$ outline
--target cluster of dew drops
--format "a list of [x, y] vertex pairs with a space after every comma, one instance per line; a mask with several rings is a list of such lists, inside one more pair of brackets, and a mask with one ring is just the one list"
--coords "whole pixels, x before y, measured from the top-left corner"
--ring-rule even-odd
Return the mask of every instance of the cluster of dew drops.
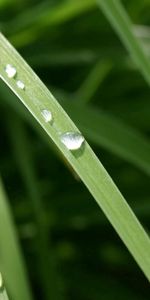
[[[81, 133], [77, 132], [66, 132], [62, 134], [61, 133], [60, 138], [61, 142], [65, 145], [68, 150], [74, 151], [80, 149], [84, 143], [85, 140]], [[5, 68], [5, 71], [8, 77], [11, 78], [15, 78], [17, 74], [17, 70], [16, 69], [13, 65], [9, 64], [7, 64]], [[43, 117], [46, 123], [48, 123], [52, 124], [53, 120], [53, 117], [51, 112], [45, 108], [41, 111], [41, 114]], [[17, 87], [22, 90], [25, 90], [25, 84], [21, 80], [17, 80], [16, 83]]]

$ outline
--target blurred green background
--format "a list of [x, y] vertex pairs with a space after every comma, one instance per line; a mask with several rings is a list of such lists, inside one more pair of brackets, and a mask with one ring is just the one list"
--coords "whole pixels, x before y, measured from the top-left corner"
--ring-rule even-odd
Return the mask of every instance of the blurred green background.
[[[53, 299], [80, 300], [149, 299], [149, 284], [109, 223], [82, 183], [66, 163], [44, 133], [8, 88], [0, 81], [0, 109], [1, 113], [0, 122], [1, 133], [0, 164], [2, 178], [8, 197], [25, 260], [34, 298], [48, 300]], [[130, 143], [128, 151], [128, 136], [121, 136], [120, 128], [125, 128], [129, 136], [133, 129], [148, 140], [150, 135], [150, 111], [149, 88], [109, 23], [96, 4], [94, 0], [51, 0], [47, 1], [27, 0], [0, 0], [0, 29], [35, 71], [52, 92], [83, 133], [134, 211], [147, 231], [150, 229], [150, 180], [144, 169], [130, 157]], [[150, 55], [150, 2], [146, 0], [124, 0], [122, 2], [133, 22], [133, 30], [142, 43], [146, 53]], [[126, 149], [124, 154], [124, 139]], [[136, 153], [136, 143], [133, 148]], [[122, 150], [118, 150], [121, 144]]]

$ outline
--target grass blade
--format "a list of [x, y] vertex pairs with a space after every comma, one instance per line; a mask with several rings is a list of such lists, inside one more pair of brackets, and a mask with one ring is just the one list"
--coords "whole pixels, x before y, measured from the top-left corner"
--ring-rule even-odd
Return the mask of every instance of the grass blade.
[[[60, 139], [60, 134], [69, 131], [78, 132], [78, 129], [52, 95], [49, 91], [36, 75], [4, 37], [0, 34], [0, 50], [1, 48], [0, 59], [1, 65], [0, 76], [13, 91], [27, 108], [40, 124], [69, 162], [87, 187], [123, 241], [141, 268], [148, 279], [150, 280], [150, 240], [148, 236], [132, 211], [106, 171], [86, 141], [83, 148], [76, 152], [69, 151], [63, 144]], [[14, 65], [17, 69], [17, 77], [25, 83], [25, 90], [17, 89], [16, 80], [8, 78], [4, 68], [7, 63]], [[54, 119], [53, 126], [45, 122], [41, 112], [42, 109], [47, 109], [52, 112]]]
[[[145, 173], [150, 175], [150, 144], [148, 139], [140, 132], [129, 126], [111, 114], [101, 110], [92, 106], [84, 106], [84, 115], [79, 103], [71, 102], [69, 95], [65, 95], [66, 100], [62, 101], [61, 103], [64, 108], [81, 130], [89, 141], [119, 156], [134, 165]], [[24, 109], [19, 102], [16, 101], [16, 97], [8, 90], [7, 90], [5, 86], [1, 84], [1, 94], [9, 106], [15, 111], [27, 122], [34, 128], [39, 136], [50, 146], [52, 145], [46, 135], [42, 135], [41, 128], [35, 123], [33, 119], [29, 114], [25, 113]], [[144, 118], [148, 124], [148, 107], [145, 108]], [[130, 113], [132, 118], [132, 113], [135, 119], [136, 117], [134, 111]], [[60, 94], [56, 89], [56, 93]], [[7, 100], [11, 97], [11, 101]]]
[[[8, 130], [11, 137], [12, 147], [14, 151], [15, 158], [18, 164], [19, 169], [22, 177], [28, 194], [28, 198], [31, 203], [34, 216], [35, 222], [37, 229], [37, 233], [35, 239], [36, 246], [37, 252], [37, 262], [39, 266], [40, 281], [43, 288], [43, 292], [45, 299], [62, 300], [63, 298], [62, 293], [62, 289], [60, 286], [60, 276], [58, 275], [57, 268], [52, 247], [51, 247], [49, 239], [49, 233], [47, 229], [47, 224], [45, 224], [45, 217], [46, 213], [44, 205], [42, 199], [40, 190], [37, 182], [36, 173], [34, 169], [33, 161], [32, 156], [29, 150], [30, 148], [30, 139], [27, 134], [23, 124], [15, 115], [11, 117], [11, 122], [8, 122], [9, 127]], [[12, 122], [13, 124], [13, 130], [12, 127]], [[14, 130], [16, 134], [14, 135]]]
[[113, 65], [112, 62], [108, 61], [104, 61], [100, 60], [100, 61], [96, 63], [96, 64], [88, 76], [85, 80], [80, 87], [77, 92], [76, 97], [80, 103], [81, 104], [85, 104], [91, 101], [96, 92], [99, 87], [103, 82], [108, 75], [112, 69]]
[[0, 263], [4, 278], [10, 295], [13, 300], [28, 299], [32, 299], [30, 290], [26, 274], [25, 267], [21, 253], [20, 248], [17, 237], [9, 206], [4, 190], [3, 186], [0, 180]]
[[146, 54], [142, 45], [142, 44], [139, 39], [135, 36], [132, 23], [123, 6], [120, 1], [121, 0], [97, 0], [97, 2], [104, 13], [110, 22], [112, 26], [118, 34], [120, 38], [131, 55], [134, 61], [143, 75], [148, 84], [150, 83], [150, 63], [149, 58]]
[[20, 16], [18, 20], [15, 19], [13, 23], [9, 25], [11, 31], [11, 26], [14, 31], [17, 27], [17, 32], [20, 27], [20, 31], [18, 33], [11, 35], [10, 39], [17, 47], [21, 47], [32, 42], [41, 36], [45, 28], [52, 26], [60, 25], [85, 12], [91, 9], [96, 6], [94, 0], [86, 0], [78, 1], [74, 0], [72, 1], [65, 1], [65, 3], [61, 3], [61, 4], [53, 8], [49, 8], [49, 4], [48, 2], [48, 6], [45, 10], [42, 15], [41, 14], [37, 14], [36, 13], [35, 18], [33, 23], [33, 17], [35, 8], [31, 11], [24, 13]]

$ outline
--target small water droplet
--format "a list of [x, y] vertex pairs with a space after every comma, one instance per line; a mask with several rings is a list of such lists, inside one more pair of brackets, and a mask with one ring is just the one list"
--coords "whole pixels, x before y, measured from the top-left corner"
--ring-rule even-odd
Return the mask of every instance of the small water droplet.
[[10, 64], [7, 64], [5, 68], [5, 72], [6, 72], [8, 77], [10, 78], [14, 78], [17, 72], [16, 68]]
[[41, 111], [41, 113], [44, 118], [45, 122], [47, 122], [47, 123], [52, 121], [52, 113], [48, 110], [45, 109]]
[[25, 89], [25, 85], [22, 81], [18, 80], [16, 84], [17, 84], [18, 88], [24, 90]]
[[64, 145], [70, 150], [76, 150], [80, 149], [82, 145], [85, 140], [83, 136], [80, 133], [76, 132], [67, 132], [61, 135], [61, 140]]

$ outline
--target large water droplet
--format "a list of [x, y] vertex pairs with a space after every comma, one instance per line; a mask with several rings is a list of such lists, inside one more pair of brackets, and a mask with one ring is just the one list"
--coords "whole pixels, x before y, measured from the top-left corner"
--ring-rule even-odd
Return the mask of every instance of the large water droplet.
[[41, 111], [41, 113], [44, 118], [45, 122], [47, 122], [47, 123], [52, 121], [52, 113], [48, 110], [45, 109]]
[[10, 64], [7, 64], [5, 68], [5, 72], [6, 72], [8, 77], [10, 78], [14, 78], [17, 72], [16, 68]]
[[22, 81], [18, 80], [16, 84], [17, 84], [18, 88], [24, 90], [25, 89], [25, 85]]
[[85, 140], [83, 136], [80, 133], [76, 132], [67, 132], [61, 135], [61, 140], [64, 145], [70, 150], [76, 150], [80, 149], [82, 145]]

